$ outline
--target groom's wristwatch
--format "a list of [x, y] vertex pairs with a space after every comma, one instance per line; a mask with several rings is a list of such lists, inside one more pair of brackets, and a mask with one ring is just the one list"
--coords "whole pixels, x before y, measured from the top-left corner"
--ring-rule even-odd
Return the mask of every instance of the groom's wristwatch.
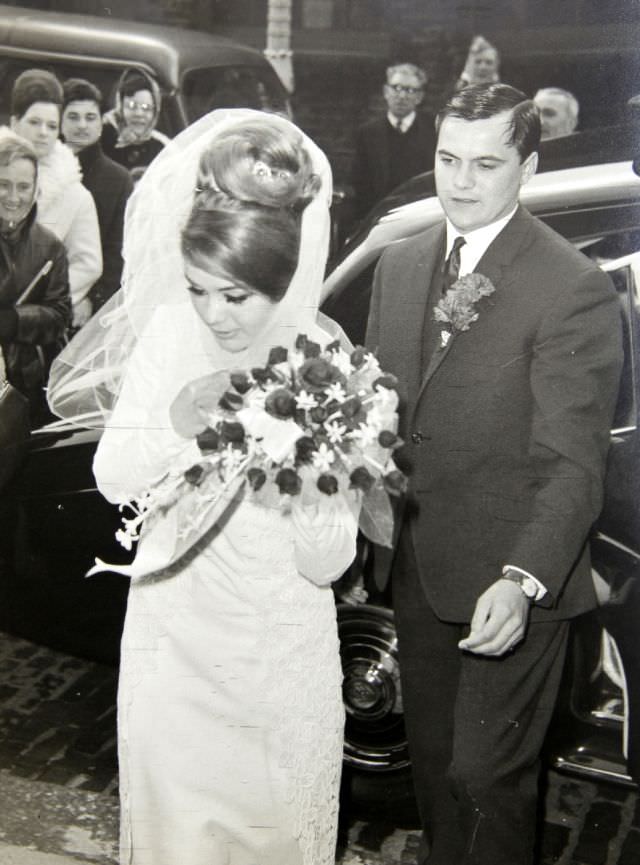
[[508, 569], [503, 572], [501, 578], [511, 581], [517, 584], [527, 599], [532, 603], [534, 602], [538, 592], [538, 587], [535, 581], [530, 576], [518, 571]]

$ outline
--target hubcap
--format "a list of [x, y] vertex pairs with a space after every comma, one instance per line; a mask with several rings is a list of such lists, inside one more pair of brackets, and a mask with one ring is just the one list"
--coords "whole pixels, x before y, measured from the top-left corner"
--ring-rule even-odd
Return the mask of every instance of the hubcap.
[[386, 608], [365, 605], [357, 606], [342, 604], [338, 606], [338, 621], [344, 679], [343, 693], [346, 715], [344, 757], [347, 764], [373, 772], [393, 771], [407, 766], [409, 762], [402, 710], [402, 702], [396, 636], [392, 611]]

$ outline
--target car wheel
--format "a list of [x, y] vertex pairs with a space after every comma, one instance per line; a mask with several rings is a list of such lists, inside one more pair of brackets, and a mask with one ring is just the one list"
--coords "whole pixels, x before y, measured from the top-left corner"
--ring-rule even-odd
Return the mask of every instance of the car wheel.
[[338, 604], [338, 626], [343, 674], [343, 696], [346, 714], [344, 753], [345, 776], [349, 784], [352, 803], [357, 806], [366, 806], [369, 814], [377, 805], [384, 806], [387, 816], [392, 808], [396, 814], [414, 815], [415, 809], [411, 778], [410, 762], [404, 724], [396, 634], [392, 609], [378, 606]]

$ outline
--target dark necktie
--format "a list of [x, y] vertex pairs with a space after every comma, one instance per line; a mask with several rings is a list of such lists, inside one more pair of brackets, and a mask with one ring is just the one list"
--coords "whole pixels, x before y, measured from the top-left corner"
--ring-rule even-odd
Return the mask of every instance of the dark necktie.
[[443, 295], [449, 290], [458, 278], [460, 267], [460, 250], [466, 242], [464, 236], [457, 236], [454, 241], [452, 248], [449, 255], [444, 264], [443, 272], [442, 291]]

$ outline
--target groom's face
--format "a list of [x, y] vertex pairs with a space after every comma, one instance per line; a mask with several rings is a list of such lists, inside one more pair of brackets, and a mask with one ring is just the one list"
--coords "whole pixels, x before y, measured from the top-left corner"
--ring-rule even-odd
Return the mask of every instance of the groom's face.
[[435, 173], [437, 193], [446, 215], [460, 233], [466, 233], [488, 225], [507, 215], [516, 205], [521, 187], [536, 172], [537, 154], [531, 154], [523, 163], [515, 146], [509, 143], [510, 112], [505, 112], [486, 119], [469, 121], [455, 117], [445, 117], [440, 127], [436, 152]]

